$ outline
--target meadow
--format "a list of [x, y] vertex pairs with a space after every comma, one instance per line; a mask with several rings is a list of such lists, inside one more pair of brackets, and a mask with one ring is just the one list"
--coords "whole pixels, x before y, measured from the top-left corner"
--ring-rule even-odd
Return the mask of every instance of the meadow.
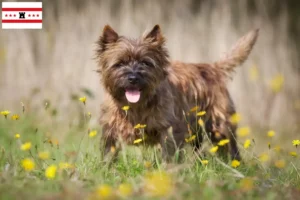
[[[295, 138], [291, 139], [288, 146], [283, 146], [276, 138], [278, 133], [272, 130], [259, 130], [262, 137], [264, 151], [258, 154], [255, 150], [257, 145], [250, 127], [240, 127], [237, 132], [239, 137], [239, 147], [243, 156], [243, 161], [232, 160], [221, 157], [217, 154], [227, 145], [228, 140], [222, 140], [215, 146], [206, 140], [200, 152], [194, 154], [189, 144], [195, 140], [193, 136], [186, 138], [186, 147], [183, 151], [183, 159], [179, 162], [175, 154], [173, 162], [167, 163], [162, 161], [159, 146], [151, 147], [144, 146], [141, 140], [136, 140], [130, 147], [122, 143], [123, 149], [115, 162], [104, 162], [100, 140], [101, 130], [89, 123], [94, 114], [86, 110], [86, 106], [89, 102], [87, 97], [81, 97], [74, 104], [79, 104], [82, 124], [74, 125], [70, 124], [67, 131], [59, 128], [62, 124], [56, 121], [56, 115], [48, 101], [39, 107], [45, 112], [43, 118], [39, 118], [29, 111], [25, 105], [21, 104], [16, 114], [6, 110], [1, 111], [0, 128], [0, 152], [0, 199], [162, 199], [283, 199], [297, 199], [300, 194], [300, 161], [298, 156], [300, 152], [300, 140]], [[236, 114], [230, 119], [237, 123], [243, 118], [240, 114]], [[203, 126], [201, 118], [206, 112], [198, 112], [199, 124]], [[112, 147], [111, 151], [116, 151]], [[46, 125], [43, 121], [47, 121]]]
[[[299, 9], [288, 1], [267, 1], [257, 0], [249, 1], [227, 0], [222, 1], [170, 0], [129, 1], [115, 0], [43, 0], [43, 30], [0, 30], [0, 199], [263, 199], [299, 199], [300, 193], [300, 114], [300, 108], [299, 33]], [[178, 162], [178, 153], [172, 163], [164, 163], [161, 158], [161, 150], [159, 146], [145, 147], [140, 140], [129, 146], [123, 145], [123, 149], [115, 162], [109, 163], [104, 161], [100, 138], [102, 134], [98, 124], [100, 104], [103, 99], [103, 89], [100, 84], [95, 57], [95, 42], [106, 24], [111, 25], [119, 34], [135, 38], [158, 23], [167, 39], [166, 44], [172, 59], [188, 62], [208, 62], [215, 61], [234, 44], [237, 39], [252, 29], [259, 28], [260, 34], [256, 44], [246, 63], [239, 67], [228, 86], [239, 113], [231, 118], [240, 126], [236, 137], [243, 158], [240, 162], [220, 157], [219, 152], [228, 144], [226, 140], [214, 145], [206, 139], [200, 154], [194, 154], [190, 145], [193, 141], [193, 135], [187, 136], [182, 161]], [[198, 113], [200, 126], [202, 113]]]

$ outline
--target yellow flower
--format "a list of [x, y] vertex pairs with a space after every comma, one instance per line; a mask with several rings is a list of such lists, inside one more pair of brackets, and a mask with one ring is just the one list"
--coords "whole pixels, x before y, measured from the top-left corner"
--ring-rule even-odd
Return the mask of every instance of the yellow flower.
[[110, 149], [111, 153], [114, 153], [116, 150], [117, 149], [113, 146], [111, 146], [111, 151]]
[[204, 116], [206, 113], [206, 111], [201, 111], [196, 114], [198, 116]]
[[59, 168], [62, 169], [71, 169], [76, 167], [72, 164], [66, 162], [62, 162], [60, 163], [59, 164]]
[[39, 152], [38, 157], [43, 160], [45, 160], [49, 159], [50, 155], [50, 153], [45, 151], [46, 152]]
[[277, 93], [281, 91], [284, 83], [284, 79], [283, 75], [279, 74], [275, 76], [274, 76], [270, 82], [270, 86], [272, 91], [275, 93]]
[[269, 160], [269, 155], [266, 153], [264, 153], [259, 156], [259, 160], [262, 162], [265, 162]]
[[249, 148], [251, 144], [251, 140], [249, 139], [247, 139], [244, 143], [244, 147], [245, 149]]
[[249, 70], [249, 77], [251, 81], [256, 81], [257, 80], [259, 76], [258, 69], [256, 65], [253, 65]]
[[200, 120], [199, 118], [198, 123], [202, 128], [204, 125], [204, 121], [201, 119]]
[[92, 138], [96, 136], [97, 135], [97, 131], [96, 130], [92, 130], [94, 131], [89, 132], [89, 137]]
[[209, 161], [207, 160], [201, 160], [202, 165], [208, 165]]
[[0, 114], [4, 116], [6, 119], [7, 117], [10, 113], [10, 111], [6, 110], [2, 111], [1, 110]]
[[196, 106], [192, 108], [191, 107], [190, 112], [194, 112], [198, 110], [198, 106]]
[[296, 147], [300, 145], [300, 140], [293, 140], [292, 142], [293, 146], [297, 146]]
[[46, 168], [45, 175], [48, 179], [54, 179], [56, 175], [57, 170], [57, 166], [55, 165], [50, 165], [50, 166]]
[[143, 141], [142, 139], [136, 139], [136, 141], [135, 139], [133, 143], [136, 144], [137, 144]]
[[84, 97], [80, 97], [79, 100], [80, 101], [85, 105], [87, 99], [84, 95]]
[[236, 167], [240, 166], [240, 162], [238, 160], [234, 160], [231, 162], [231, 166], [235, 168], [238, 168]]
[[12, 115], [11, 119], [14, 120], [18, 120], [20, 118], [18, 114], [13, 114], [15, 115]]
[[267, 136], [270, 137], [274, 137], [275, 133], [275, 131], [271, 130], [269, 132], [268, 130]]
[[212, 153], [216, 153], [218, 150], [218, 146], [213, 146], [215, 147], [212, 147], [209, 151]]
[[121, 197], [125, 197], [125, 198], [130, 196], [131, 194], [132, 196], [133, 190], [133, 189], [131, 185], [129, 184], [120, 184], [118, 188], [118, 193]]
[[22, 159], [21, 164], [22, 168], [26, 171], [30, 171], [34, 170], [35, 166], [35, 164], [31, 159], [27, 158], [23, 160]]
[[285, 167], [286, 164], [284, 160], [279, 160], [274, 163], [275, 167], [280, 168], [280, 169]]
[[144, 163], [144, 167], [148, 169], [152, 166], [152, 163], [149, 161], [145, 161]]
[[91, 112], [87, 112], [87, 115], [90, 119], [92, 116]]
[[31, 144], [30, 142], [27, 142], [21, 145], [21, 150], [25, 151], [30, 150], [32, 145]]
[[166, 196], [171, 193], [173, 186], [171, 177], [167, 174], [163, 172], [159, 172], [157, 171], [146, 175], [145, 179], [144, 190], [149, 194], [153, 196], [160, 197]]
[[241, 121], [241, 115], [237, 113], [236, 113], [232, 115], [231, 115], [230, 119], [231, 123], [236, 124]]
[[197, 135], [193, 135], [190, 137], [185, 139], [186, 142], [188, 143], [194, 140], [195, 140], [196, 136]]
[[220, 146], [223, 146], [229, 143], [231, 141], [228, 139], [224, 139], [218, 142], [219, 147]]
[[123, 105], [122, 110], [127, 111], [131, 108], [128, 106], [124, 106]]
[[140, 127], [141, 128], [143, 129], [144, 128], [148, 125], [145, 124], [141, 124]]
[[239, 137], [244, 137], [249, 135], [250, 133], [250, 128], [247, 126], [243, 127], [241, 127], [237, 129], [237, 133]]
[[274, 149], [276, 152], [280, 152], [281, 151], [281, 147], [278, 145], [277, 144], [274, 148]]
[[101, 185], [96, 189], [96, 193], [100, 200], [101, 199], [108, 199], [112, 198], [113, 194], [112, 192], [113, 192], [111, 187], [109, 185], [103, 184], [105, 185]]
[[254, 184], [253, 179], [252, 179], [248, 177], [244, 178], [243, 178], [240, 183], [240, 185], [241, 189], [245, 192], [250, 191], [254, 188]]
[[141, 128], [141, 124], [138, 124], [134, 126], [134, 129], [140, 129]]
[[297, 157], [297, 152], [289, 152], [290, 155], [294, 157]]
[[14, 137], [17, 139], [20, 138], [20, 134], [16, 133]]

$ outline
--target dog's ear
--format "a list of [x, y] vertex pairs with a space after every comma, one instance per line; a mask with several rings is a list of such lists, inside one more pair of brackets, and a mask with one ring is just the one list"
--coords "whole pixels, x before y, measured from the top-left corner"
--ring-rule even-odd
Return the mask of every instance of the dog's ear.
[[119, 37], [117, 33], [108, 25], [106, 25], [103, 30], [102, 34], [99, 39], [97, 43], [99, 45], [98, 48], [98, 52], [100, 53], [106, 50], [107, 49], [107, 45], [110, 44], [115, 43], [118, 39]]
[[149, 42], [161, 44], [164, 43], [165, 40], [161, 32], [160, 26], [159, 25], [155, 25], [151, 31], [147, 34], [146, 35], [144, 38], [144, 40], [148, 40]]

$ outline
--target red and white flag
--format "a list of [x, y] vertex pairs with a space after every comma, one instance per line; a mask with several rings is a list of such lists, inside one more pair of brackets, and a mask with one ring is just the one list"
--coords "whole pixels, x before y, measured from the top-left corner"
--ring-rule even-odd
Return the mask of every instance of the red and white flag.
[[2, 2], [2, 29], [42, 29], [42, 2]]

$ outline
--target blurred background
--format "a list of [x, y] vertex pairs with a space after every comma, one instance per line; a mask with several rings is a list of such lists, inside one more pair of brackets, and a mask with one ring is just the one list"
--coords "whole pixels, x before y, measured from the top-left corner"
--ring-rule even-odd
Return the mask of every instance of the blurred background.
[[78, 97], [87, 96], [86, 110], [91, 112], [93, 116], [93, 123], [97, 123], [99, 107], [103, 97], [103, 92], [100, 84], [95, 58], [95, 43], [105, 24], [109, 24], [121, 35], [125, 35], [133, 38], [138, 37], [156, 24], [160, 24], [163, 32], [167, 39], [167, 45], [172, 59], [190, 62], [211, 62], [216, 60], [235, 43], [237, 39], [256, 27], [260, 29], [260, 36], [248, 60], [243, 66], [238, 68], [233, 80], [228, 84], [238, 111], [242, 115], [241, 126], [247, 125], [258, 128], [273, 129], [285, 138], [299, 136], [300, 112], [300, 22], [300, 1], [286, 0], [248, 0], [244, 1], [236, 0], [150, 0], [146, 1], [132, 0], [43, 0], [43, 30], [0, 30], [0, 110], [10, 110], [16, 113], [22, 113], [21, 102], [25, 104], [27, 111], [43, 117], [44, 105], [48, 102], [50, 111], [59, 122], [81, 123], [78, 117]]

